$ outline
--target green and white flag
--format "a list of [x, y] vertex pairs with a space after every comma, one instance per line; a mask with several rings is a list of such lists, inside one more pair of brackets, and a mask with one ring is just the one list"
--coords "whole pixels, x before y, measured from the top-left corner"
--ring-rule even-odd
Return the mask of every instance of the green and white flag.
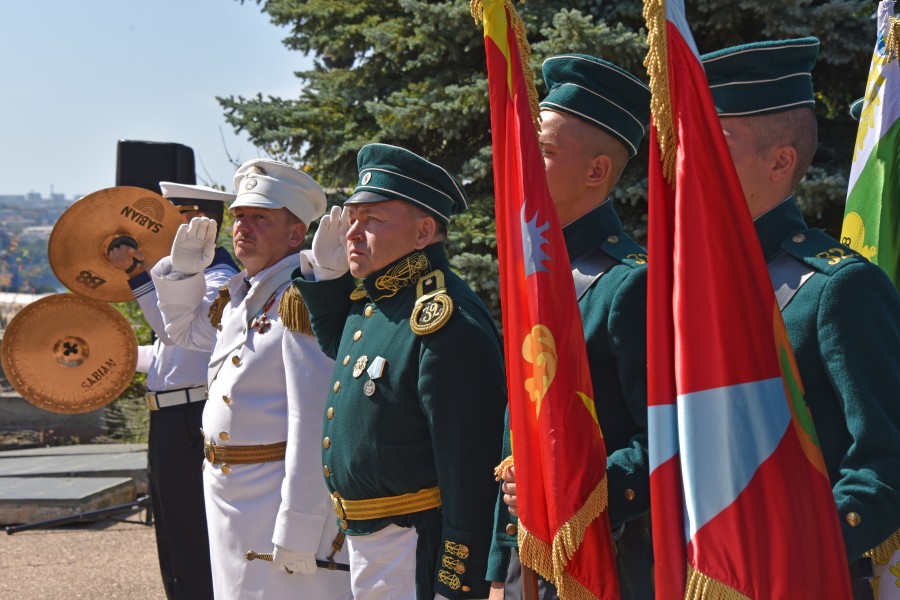
[[881, 0], [878, 9], [878, 34], [863, 100], [858, 131], [854, 150], [844, 219], [840, 241], [884, 269], [900, 291], [900, 67], [897, 56], [900, 33], [900, 19], [893, 17], [893, 0]]

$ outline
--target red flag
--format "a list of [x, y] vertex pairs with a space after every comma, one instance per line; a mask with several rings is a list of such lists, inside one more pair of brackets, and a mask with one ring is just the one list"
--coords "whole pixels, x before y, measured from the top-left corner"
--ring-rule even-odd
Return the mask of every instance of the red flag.
[[646, 0], [644, 12], [647, 19], [652, 100], [649, 245], [648, 316], [649, 435], [651, 471], [651, 505], [657, 598], [720, 598], [724, 597], [775, 598], [849, 598], [847, 561], [834, 500], [793, 357], [762, 254], [710, 94], [706, 77], [686, 22], [682, 0]]
[[557, 586], [560, 598], [619, 598], [607, 506], [606, 452], [595, 409], [581, 321], [567, 251], [547, 184], [536, 132], [537, 99], [530, 68], [526, 77], [528, 49], [523, 24], [508, 0], [472, 0], [473, 15], [483, 18], [490, 94], [497, 237], [511, 427], [519, 509], [520, 560]]

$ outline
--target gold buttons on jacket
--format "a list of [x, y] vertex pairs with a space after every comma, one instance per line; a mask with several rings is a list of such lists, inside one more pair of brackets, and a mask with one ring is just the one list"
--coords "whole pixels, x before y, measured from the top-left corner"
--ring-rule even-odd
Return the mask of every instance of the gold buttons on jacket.
[[327, 410], [326, 415], [328, 420], [329, 420], [333, 419], [334, 415], [334, 408], [330, 406]]
[[615, 235], [610, 235], [607, 239], [607, 241], [613, 244], [615, 244], [619, 242], [619, 238]]
[[231, 473], [231, 468], [226, 464], [227, 465], [222, 465], [221, 468], [222, 473], [226, 474], [227, 475]]
[[335, 393], [338, 392], [341, 386], [340, 385], [340, 381], [336, 381], [333, 386], [333, 390]]
[[367, 318], [371, 317], [374, 311], [374, 309], [372, 305], [368, 305], [370, 306], [366, 306], [364, 313]]
[[634, 490], [630, 488], [627, 488], [624, 492], [624, 496], [626, 500], [630, 502], [634, 500], [636, 496], [636, 494]]
[[855, 527], [859, 525], [861, 521], [861, 518], [859, 514], [855, 512], [850, 512], [845, 517], [846, 521], [851, 527]]
[[805, 234], [801, 233], [797, 233], [792, 236], [792, 241], [796, 243], [800, 243], [805, 242], [806, 238]]
[[227, 431], [223, 431], [219, 433], [219, 438], [224, 441], [228, 441], [230, 439], [230, 435]]
[[512, 523], [508, 523], [505, 528], [505, 531], [507, 535], [514, 536], [517, 534], [517, 529], [516, 525]]
[[330, 477], [330, 470], [328, 466], [326, 465], [323, 466], [323, 471], [324, 475], [326, 478]]
[[461, 574], [465, 573], [466, 569], [465, 565], [461, 562], [458, 562], [454, 568], [454, 569], [457, 574]]
[[460, 588], [463, 592], [467, 592], [471, 591], [471, 590], [470, 586], [464, 585]]
[[240, 366], [241, 362], [240, 358], [238, 356], [234, 356], [233, 355], [232, 360], [233, 365], [238, 366]]
[[345, 531], [348, 527], [348, 523], [347, 520], [343, 519], [341, 519], [340, 522], [340, 528]]
[[323, 440], [323, 448], [328, 449], [330, 446], [331, 445], [330, 438], [326, 436]]
[[354, 334], [353, 337], [354, 341], [358, 341], [361, 337], [362, 336], [362, 332], [361, 330], [357, 330]]
[[222, 398], [223, 402], [228, 405], [231, 405], [233, 401], [232, 400], [228, 395], [223, 395]]
[[350, 354], [346, 355], [342, 362], [343, 366], [347, 366], [350, 360]]

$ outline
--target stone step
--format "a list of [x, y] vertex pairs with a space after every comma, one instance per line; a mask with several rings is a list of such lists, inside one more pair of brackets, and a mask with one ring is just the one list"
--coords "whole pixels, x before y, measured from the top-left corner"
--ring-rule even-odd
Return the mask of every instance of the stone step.
[[76, 515], [129, 502], [135, 499], [136, 493], [135, 481], [128, 477], [3, 477], [0, 481], [0, 524], [6, 525], [17, 524], [27, 524]]
[[99, 444], [66, 446], [0, 452], [0, 486], [6, 478], [15, 477], [69, 478], [74, 477], [101, 478], [132, 478], [138, 495], [147, 493], [147, 469], [146, 446], [137, 444], [121, 445], [105, 445]]

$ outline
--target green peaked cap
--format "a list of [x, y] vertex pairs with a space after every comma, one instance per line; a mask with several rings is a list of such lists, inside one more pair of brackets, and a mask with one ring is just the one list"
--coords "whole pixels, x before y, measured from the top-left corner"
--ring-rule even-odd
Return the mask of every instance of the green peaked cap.
[[815, 36], [795, 39], [757, 42], [727, 48], [701, 56], [718, 116], [732, 117], [770, 114], [802, 107], [815, 108], [811, 72], [819, 52], [819, 41]]
[[359, 178], [353, 194], [344, 204], [357, 204], [399, 200], [406, 201], [447, 222], [452, 214], [458, 214], [467, 210], [467, 198], [461, 184], [443, 168], [403, 148], [391, 145], [377, 143], [364, 146], [358, 153], [357, 161]]
[[541, 108], [568, 113], [600, 128], [622, 142], [633, 158], [649, 124], [651, 91], [642, 81], [630, 73], [608, 61], [582, 54], [569, 54], [550, 57], [544, 61], [542, 68], [543, 78], [550, 92], [540, 104]]

